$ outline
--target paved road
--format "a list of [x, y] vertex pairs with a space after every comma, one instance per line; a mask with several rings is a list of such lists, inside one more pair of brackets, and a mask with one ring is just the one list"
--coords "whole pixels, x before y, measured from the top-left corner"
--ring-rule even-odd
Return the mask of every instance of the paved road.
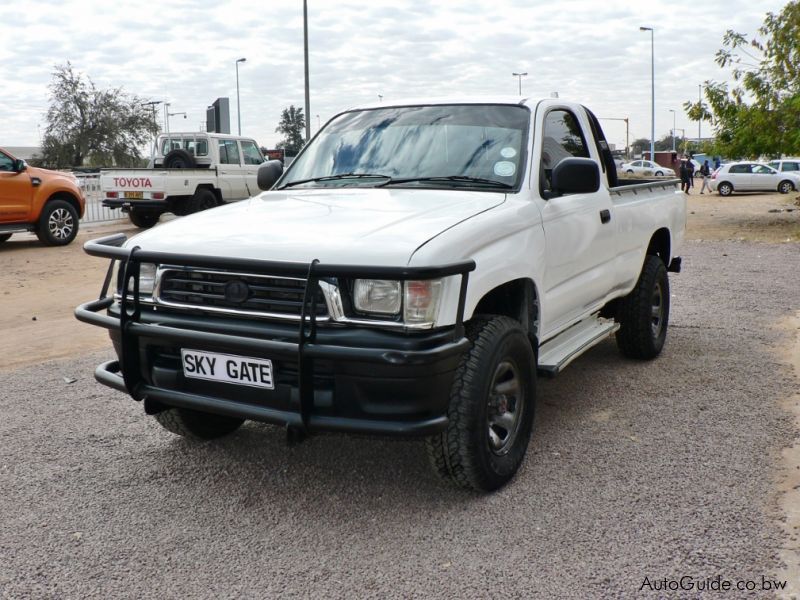
[[[535, 436], [522, 472], [508, 488], [489, 496], [470, 495], [440, 484], [428, 470], [422, 447], [415, 443], [323, 436], [287, 449], [281, 429], [250, 423], [225, 441], [195, 447], [162, 431], [134, 402], [93, 382], [90, 371], [107, 353], [0, 374], [0, 591], [4, 597], [108, 598], [269, 597], [628, 597], [637, 595], [644, 581], [687, 576], [758, 580], [777, 570], [777, 546], [787, 543], [773, 520], [772, 462], [795, 433], [777, 403], [798, 385], [774, 353], [789, 338], [774, 325], [797, 310], [797, 244], [688, 243], [683, 274], [673, 277], [673, 320], [664, 356], [647, 365], [621, 359], [612, 341], [597, 346], [554, 381], [541, 381]], [[645, 589], [644, 597], [664, 596]]]

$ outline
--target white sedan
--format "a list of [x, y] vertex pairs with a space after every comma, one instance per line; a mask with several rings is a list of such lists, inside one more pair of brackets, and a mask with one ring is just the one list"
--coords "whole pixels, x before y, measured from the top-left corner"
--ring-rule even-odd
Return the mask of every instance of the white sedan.
[[717, 191], [722, 196], [727, 196], [736, 191], [778, 191], [783, 194], [800, 189], [800, 176], [790, 172], [780, 172], [764, 164], [745, 161], [725, 164], [713, 173], [710, 184], [712, 191]]
[[627, 163], [623, 163], [620, 170], [629, 174], [644, 175], [664, 176], [675, 177], [675, 170], [668, 168], [648, 160], [637, 160]]

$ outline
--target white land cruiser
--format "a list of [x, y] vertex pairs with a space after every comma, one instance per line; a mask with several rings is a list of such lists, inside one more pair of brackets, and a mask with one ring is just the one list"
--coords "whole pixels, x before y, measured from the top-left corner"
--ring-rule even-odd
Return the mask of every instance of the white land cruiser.
[[157, 223], [161, 214], [171, 212], [181, 216], [214, 207], [224, 203], [245, 199], [258, 193], [257, 180], [258, 169], [265, 161], [256, 142], [252, 139], [222, 134], [198, 133], [172, 133], [157, 136], [154, 157], [147, 169], [114, 169], [101, 171], [102, 205], [128, 212], [133, 225], [143, 228], [149, 228]]
[[346, 111], [329, 121], [283, 174], [281, 165], [269, 161], [259, 170], [259, 185], [268, 191], [249, 200], [176, 220], [126, 241], [122, 234], [86, 243], [88, 254], [113, 259], [100, 298], [77, 308], [77, 318], [109, 329], [119, 359], [98, 366], [97, 380], [130, 395], [167, 430], [190, 438], [211, 439], [233, 432], [247, 419], [285, 425], [293, 440], [313, 432], [330, 431], [424, 437], [434, 467], [441, 476], [477, 490], [492, 490], [511, 480], [524, 457], [533, 426], [537, 372], [552, 376], [593, 345], [614, 333], [623, 356], [651, 360], [661, 352], [667, 332], [670, 297], [667, 271], [679, 271], [678, 251], [684, 234], [687, 201], [674, 180], [617, 183], [614, 163], [597, 119], [585, 106], [558, 100], [466, 99], [385, 104]]

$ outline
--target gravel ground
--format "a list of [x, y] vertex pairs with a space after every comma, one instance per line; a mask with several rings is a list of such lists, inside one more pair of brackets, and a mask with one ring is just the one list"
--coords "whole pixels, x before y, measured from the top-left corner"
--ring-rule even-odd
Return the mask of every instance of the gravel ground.
[[777, 547], [787, 543], [775, 523], [774, 470], [780, 448], [789, 444], [795, 432], [778, 402], [798, 385], [776, 353], [789, 339], [776, 323], [797, 311], [797, 245], [691, 242], [684, 249], [684, 273], [672, 277], [673, 308], [668, 344], [662, 357], [648, 365], [621, 359], [612, 340], [598, 346], [554, 380], [540, 380], [537, 422], [527, 460], [514, 483], [493, 495], [479, 496], [452, 489], [434, 479], [419, 443], [322, 436], [288, 449], [282, 429], [251, 422], [225, 441], [195, 446], [165, 432], [130, 399], [95, 383], [90, 373], [107, 352], [0, 374], [0, 592], [3, 596], [84, 598], [285, 597], [664, 597], [664, 593], [639, 591], [646, 576], [652, 581], [683, 576], [757, 580], [778, 570]]

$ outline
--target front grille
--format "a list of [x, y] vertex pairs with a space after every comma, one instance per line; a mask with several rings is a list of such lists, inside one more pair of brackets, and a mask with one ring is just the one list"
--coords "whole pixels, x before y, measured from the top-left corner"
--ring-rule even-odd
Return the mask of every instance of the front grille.
[[[215, 312], [236, 313], [269, 317], [299, 319], [301, 314], [303, 296], [306, 283], [305, 279], [189, 269], [163, 268], [159, 273], [156, 299], [157, 303], [168, 306], [187, 307]], [[316, 298], [316, 318], [327, 318], [328, 310], [321, 290], [317, 285], [313, 292]]]

